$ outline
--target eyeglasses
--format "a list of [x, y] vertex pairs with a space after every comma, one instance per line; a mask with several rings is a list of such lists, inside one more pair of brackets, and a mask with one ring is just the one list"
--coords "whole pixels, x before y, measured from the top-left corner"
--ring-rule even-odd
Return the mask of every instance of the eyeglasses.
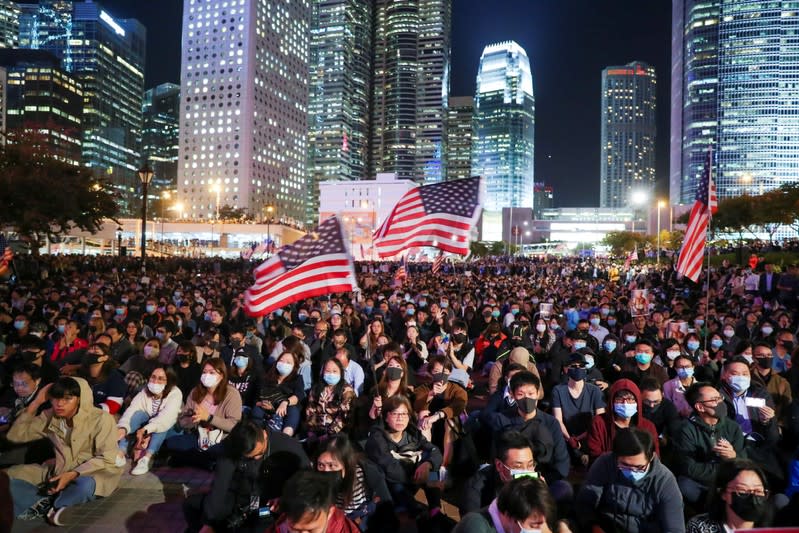
[[396, 418], [407, 418], [409, 417], [409, 413], [405, 412], [390, 412], [389, 411], [388, 416]]
[[752, 495], [759, 496], [768, 497], [770, 493], [767, 489], [761, 488], [755, 488], [751, 489], [743, 488], [730, 488], [726, 491], [731, 494], [736, 494], [742, 497], [748, 495]]
[[721, 396], [705, 400], [699, 400], [698, 403], [703, 403], [701, 404], [708, 403], [718, 403], [724, 400]]
[[637, 400], [633, 397], [629, 396], [617, 396], [614, 401], [629, 404], [636, 404]]
[[639, 473], [647, 473], [650, 463], [643, 465], [626, 465], [620, 463], [617, 465], [619, 469]]

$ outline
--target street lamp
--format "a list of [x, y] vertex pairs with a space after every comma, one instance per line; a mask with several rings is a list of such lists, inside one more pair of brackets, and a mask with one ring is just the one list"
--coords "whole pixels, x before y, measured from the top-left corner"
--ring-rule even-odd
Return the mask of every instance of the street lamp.
[[115, 233], [116, 233], [117, 245], [117, 252], [120, 257], [124, 256], [123, 255], [121, 246], [122, 240], [123, 228], [120, 226], [118, 226]]
[[270, 252], [271, 246], [271, 227], [272, 213], [274, 212], [274, 208], [272, 205], [268, 205], [264, 208], [267, 214], [267, 257], [271, 256]]
[[220, 204], [221, 184], [219, 179], [216, 183], [212, 184], [210, 190], [216, 193], [216, 219], [219, 220], [220, 212]]
[[143, 270], [145, 268], [146, 258], [146, 230], [147, 208], [148, 188], [154, 174], [146, 161], [144, 164], [138, 171], [138, 175], [141, 181], [143, 195], [142, 202], [141, 253], [141, 264]]
[[657, 204], [657, 255], [656, 264], [659, 268], [660, 263], [661, 247], [661, 209], [666, 205], [664, 200], [659, 200]]
[[638, 215], [638, 208], [646, 203], [648, 199], [648, 193], [643, 190], [638, 190], [632, 192], [630, 199], [631, 203], [636, 207], [633, 214], [632, 231], [635, 232], [635, 225], [636, 219]]

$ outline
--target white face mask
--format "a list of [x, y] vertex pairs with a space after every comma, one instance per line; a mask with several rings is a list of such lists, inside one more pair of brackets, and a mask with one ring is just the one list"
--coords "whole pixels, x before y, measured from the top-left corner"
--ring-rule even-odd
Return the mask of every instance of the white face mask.
[[220, 376], [213, 373], [203, 373], [201, 376], [201, 382], [206, 388], [210, 388], [214, 387], [218, 384], [220, 380]]
[[148, 382], [148, 389], [151, 393], [155, 395], [159, 395], [163, 392], [165, 388], [165, 384], [161, 383], [158, 383]]
[[538, 333], [543, 333], [547, 329], [546, 325], [542, 324], [537, 324], [536, 327], [536, 331], [540, 332]]

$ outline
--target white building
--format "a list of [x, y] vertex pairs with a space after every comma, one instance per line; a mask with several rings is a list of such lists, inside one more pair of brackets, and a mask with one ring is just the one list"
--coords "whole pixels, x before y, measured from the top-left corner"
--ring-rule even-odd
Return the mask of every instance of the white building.
[[246, 209], [253, 217], [303, 221], [306, 196], [307, 120], [310, 0], [185, 0], [184, 5], [181, 71], [181, 93], [184, 97], [180, 119], [180, 154], [178, 174], [178, 196], [190, 218], [214, 218], [219, 204]]
[[324, 181], [319, 183], [320, 200], [319, 223], [335, 214], [341, 220], [345, 231], [349, 236], [351, 248], [356, 259], [372, 258], [372, 233], [385, 219], [406, 192], [415, 186], [414, 182], [397, 178], [396, 174], [388, 173], [381, 173], [373, 180], [341, 181]]

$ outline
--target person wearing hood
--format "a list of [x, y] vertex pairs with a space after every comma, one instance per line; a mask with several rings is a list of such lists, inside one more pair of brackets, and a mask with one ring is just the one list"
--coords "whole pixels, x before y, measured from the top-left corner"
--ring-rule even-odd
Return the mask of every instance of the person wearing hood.
[[[55, 465], [34, 464], [16, 465], [7, 470], [14, 507], [15, 516], [31, 520], [45, 516], [52, 525], [62, 525], [61, 516], [65, 508], [87, 502], [98, 497], [107, 497], [117, 488], [122, 471], [116, 464], [116, 427], [111, 415], [94, 406], [92, 391], [87, 381], [81, 378], [63, 377], [56, 382], [41, 389], [35, 398], [18, 417], [8, 434], [9, 441], [19, 443], [29, 442], [45, 437], [52, 442], [55, 453]], [[39, 409], [48, 399], [53, 406], [39, 413]]]
[[745, 456], [744, 437], [739, 425], [727, 416], [727, 406], [721, 394], [712, 384], [705, 382], [696, 382], [685, 393], [686, 401], [693, 407], [693, 413], [681, 427], [674, 439], [674, 455], [680, 458], [676, 465], [679, 486], [685, 500], [691, 504], [701, 501], [707, 490], [711, 485], [721, 463]]
[[497, 390], [503, 373], [503, 366], [509, 363], [515, 363], [522, 366], [540, 378], [539, 372], [537, 368], [535, 360], [526, 348], [520, 346], [512, 349], [507, 358], [499, 358], [491, 368], [489, 374], [489, 390], [490, 394], [494, 394]]
[[634, 427], [638, 428], [650, 434], [653, 440], [655, 453], [659, 455], [658, 433], [653, 423], [644, 418], [640, 388], [629, 379], [620, 379], [609, 388], [610, 409], [600, 416], [594, 417], [588, 434], [587, 445], [588, 454], [591, 460], [595, 461], [599, 456], [611, 450], [616, 435], [619, 430]]
[[612, 452], [599, 457], [589, 470], [585, 482], [576, 497], [577, 519], [584, 528], [598, 527], [605, 531], [621, 530], [630, 533], [654, 532], [669, 533], [683, 533], [685, 529], [682, 500], [677, 482], [672, 472], [661, 463], [655, 451], [656, 442], [651, 433], [640, 428], [632, 427], [617, 432], [613, 440]]

